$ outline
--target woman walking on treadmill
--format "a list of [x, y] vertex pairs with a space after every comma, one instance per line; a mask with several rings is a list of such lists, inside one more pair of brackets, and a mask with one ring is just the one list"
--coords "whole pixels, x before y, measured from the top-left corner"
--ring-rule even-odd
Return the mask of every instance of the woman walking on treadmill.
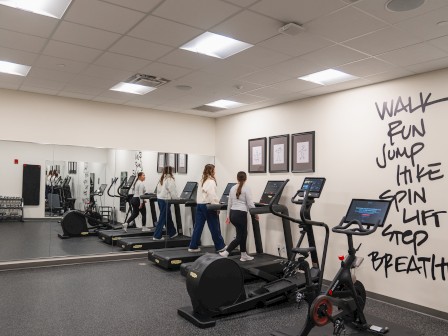
[[208, 210], [206, 206], [207, 203], [218, 204], [219, 200], [216, 194], [216, 189], [217, 185], [215, 177], [215, 166], [212, 164], [207, 164], [204, 168], [202, 178], [199, 184], [197, 200], [197, 208], [193, 232], [188, 251], [191, 252], [200, 252], [199, 243], [206, 220], [210, 230], [216, 251], [220, 252], [225, 250], [226, 247], [221, 234], [218, 211], [214, 210]]
[[[225, 251], [219, 253], [222, 257], [227, 257], [229, 253], [239, 245], [241, 254], [240, 261], [249, 261], [254, 259], [253, 257], [247, 254], [246, 246], [247, 238], [247, 213], [250, 208], [255, 208], [254, 202], [252, 200], [251, 192], [249, 188], [245, 183], [247, 179], [247, 175], [244, 171], [240, 171], [237, 175], [238, 184], [232, 187], [229, 193], [228, 206], [229, 215], [226, 219], [226, 224], [230, 223], [236, 227], [236, 237], [229, 245]], [[258, 221], [258, 214], [254, 216]]]
[[164, 168], [157, 187], [157, 201], [159, 206], [160, 214], [154, 234], [153, 240], [162, 240], [162, 234], [163, 228], [166, 224], [166, 230], [169, 237], [172, 238], [176, 237], [178, 234], [175, 228], [172, 218], [171, 209], [170, 210], [171, 204], [168, 203], [168, 200], [174, 199], [178, 199], [178, 194], [176, 186], [175, 180], [172, 173], [174, 167], [168, 166], [164, 167]]
[[146, 193], [146, 188], [143, 182], [145, 181], [145, 172], [139, 172], [137, 179], [134, 185], [134, 193], [133, 197], [130, 202], [132, 207], [132, 212], [126, 223], [123, 223], [123, 229], [126, 233], [128, 225], [138, 217], [140, 212], [142, 216], [142, 231], [147, 231], [150, 229], [146, 228], [146, 212], [145, 201], [139, 197]]

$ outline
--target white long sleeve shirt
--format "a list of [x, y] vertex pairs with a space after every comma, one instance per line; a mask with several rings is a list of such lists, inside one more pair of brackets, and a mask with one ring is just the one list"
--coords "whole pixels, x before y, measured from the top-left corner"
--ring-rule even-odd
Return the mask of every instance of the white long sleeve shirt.
[[250, 208], [255, 208], [254, 202], [253, 202], [250, 188], [248, 186], [244, 185], [243, 186], [239, 198], [236, 197], [236, 192], [238, 188], [239, 184], [237, 184], [231, 188], [229, 195], [228, 201], [228, 205], [227, 209], [230, 210], [238, 210], [248, 212]]
[[138, 180], [135, 184], [134, 189], [134, 193], [133, 197], [138, 197], [140, 200], [140, 204], [141, 204], [145, 201], [139, 197], [143, 195], [146, 193], [146, 188], [144, 184], [141, 180]]
[[171, 177], [165, 177], [162, 185], [158, 184], [157, 187], [157, 198], [160, 199], [166, 200], [171, 199], [178, 199], [178, 194], [176, 185], [175, 180]]
[[199, 182], [199, 185], [197, 197], [197, 203], [200, 204], [219, 204], [219, 199], [216, 193], [217, 185], [215, 180], [209, 178], [205, 181], [203, 185], [201, 187], [201, 182]]

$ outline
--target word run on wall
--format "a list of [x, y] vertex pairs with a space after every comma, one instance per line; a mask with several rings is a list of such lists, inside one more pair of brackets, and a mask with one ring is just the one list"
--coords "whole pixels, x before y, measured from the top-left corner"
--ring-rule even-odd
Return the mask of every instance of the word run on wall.
[[[382, 236], [391, 244], [408, 246], [412, 254], [401, 256], [373, 251], [369, 255], [374, 271], [383, 272], [386, 278], [393, 272], [410, 274], [410, 273], [436, 281], [445, 281], [448, 276], [448, 261], [445, 257], [434, 254], [424, 256], [419, 250], [422, 245], [426, 244], [430, 246], [431, 236], [427, 229], [430, 228], [431, 234], [437, 235], [437, 230], [440, 230], [442, 221], [446, 222], [447, 216], [447, 210], [431, 208], [431, 196], [424, 186], [435, 183], [444, 178], [442, 163], [436, 160], [428, 164], [422, 164], [419, 160], [426, 147], [425, 140], [428, 131], [425, 126], [425, 118], [430, 112], [431, 106], [448, 101], [448, 97], [439, 99], [431, 99], [432, 93], [420, 94], [417, 102], [410, 97], [405, 99], [401, 97], [381, 104], [375, 103], [378, 115], [387, 125], [386, 140], [376, 158], [376, 166], [381, 169], [388, 167], [395, 167], [395, 185], [382, 193], [379, 198], [392, 201], [392, 205], [401, 216], [402, 223], [409, 229], [403, 231], [395, 229], [392, 224], [386, 224], [382, 231]], [[418, 114], [413, 123], [406, 124], [401, 117], [409, 114]]]

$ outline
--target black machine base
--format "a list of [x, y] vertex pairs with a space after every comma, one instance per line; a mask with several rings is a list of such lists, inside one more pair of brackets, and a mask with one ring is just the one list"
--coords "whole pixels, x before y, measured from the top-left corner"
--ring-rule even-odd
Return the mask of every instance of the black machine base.
[[[373, 315], [365, 314], [367, 321], [371, 324], [389, 328], [389, 332], [386, 333], [387, 336], [420, 336], [424, 334], [413, 330], [406, 327], [401, 326], [395, 323], [386, 321]], [[301, 328], [301, 325], [297, 325], [296, 327], [290, 327], [284, 328], [278, 331], [274, 331], [266, 334], [263, 336], [299, 336]], [[333, 335], [333, 325], [334, 324], [330, 323], [323, 327], [314, 327], [309, 334], [309, 336], [326, 336]], [[379, 334], [367, 331], [363, 331], [352, 329], [347, 323], [346, 327], [346, 331], [344, 335], [351, 336], [366, 336], [379, 335]]]
[[178, 314], [194, 325], [202, 329], [213, 327], [216, 325], [216, 319], [213, 319], [199, 316], [194, 313], [192, 307], [190, 306], [188, 307], [183, 307], [178, 309]]

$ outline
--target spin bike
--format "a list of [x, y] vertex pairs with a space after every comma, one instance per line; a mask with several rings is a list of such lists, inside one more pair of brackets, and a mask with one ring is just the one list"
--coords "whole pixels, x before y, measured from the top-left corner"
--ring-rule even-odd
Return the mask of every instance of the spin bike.
[[[339, 257], [341, 261], [341, 267], [334, 278], [324, 295], [320, 295], [308, 282], [302, 295], [309, 306], [307, 320], [300, 332], [294, 335], [307, 336], [315, 326], [321, 327], [333, 322], [333, 336], [345, 335], [347, 325], [361, 334], [367, 334], [384, 335], [390, 330], [386, 327], [380, 327], [368, 323], [364, 311], [366, 300], [366, 292], [362, 283], [356, 279], [353, 271], [361, 265], [363, 258], [357, 257], [356, 252], [360, 249], [361, 244], [355, 249], [353, 243], [353, 236], [365, 236], [374, 233], [378, 227], [383, 225], [388, 213], [391, 204], [389, 201], [375, 200], [353, 199], [346, 215], [336, 227], [332, 228], [332, 232], [346, 234], [348, 242], [348, 255]], [[308, 265], [305, 261], [301, 266], [307, 274]]]

